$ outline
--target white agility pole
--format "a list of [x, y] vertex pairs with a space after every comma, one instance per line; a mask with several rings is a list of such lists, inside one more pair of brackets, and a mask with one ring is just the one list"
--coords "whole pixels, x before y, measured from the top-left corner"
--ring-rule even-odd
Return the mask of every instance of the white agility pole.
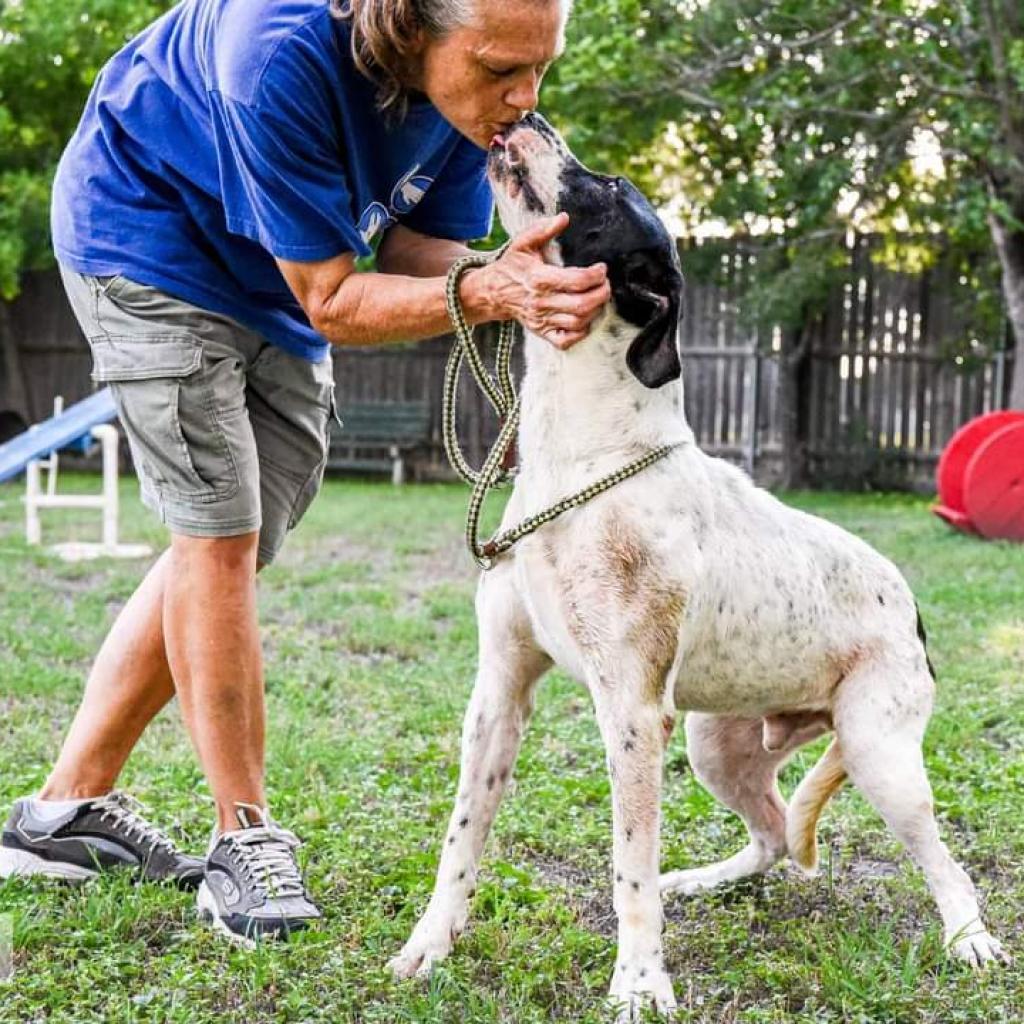
[[[109, 424], [101, 424], [91, 428], [91, 435], [102, 445], [102, 493], [98, 495], [56, 495], [56, 468], [53, 462], [55, 455], [51, 455], [50, 460], [31, 460], [26, 467], [26, 540], [29, 545], [41, 544], [41, 525], [39, 511], [45, 508], [82, 508], [100, 510], [102, 517], [102, 539], [100, 543], [70, 542], [54, 545], [51, 549], [65, 560], [74, 561], [103, 557], [144, 557], [152, 552], [148, 545], [127, 545], [118, 543], [119, 507], [118, 478], [118, 456], [119, 436], [116, 428]], [[49, 475], [46, 493], [41, 486], [41, 468], [48, 461]]]

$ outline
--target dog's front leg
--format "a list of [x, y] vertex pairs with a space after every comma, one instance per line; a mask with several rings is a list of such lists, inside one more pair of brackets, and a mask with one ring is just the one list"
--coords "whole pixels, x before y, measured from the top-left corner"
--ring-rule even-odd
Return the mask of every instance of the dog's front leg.
[[531, 714], [536, 681], [550, 665], [550, 659], [534, 645], [525, 615], [511, 586], [500, 588], [490, 586], [493, 578], [487, 577], [478, 594], [477, 607], [480, 635], [480, 661], [472, 696], [464, 719], [458, 796], [444, 840], [434, 891], [429, 904], [400, 953], [388, 965], [395, 976], [402, 978], [429, 972], [433, 964], [447, 956], [466, 923], [470, 899], [474, 892], [479, 860], [491, 825], [513, 769], [523, 732]]
[[664, 967], [661, 941], [663, 920], [659, 880], [659, 858], [661, 781], [664, 747], [671, 728], [659, 704], [632, 692], [624, 683], [599, 681], [592, 686], [599, 725], [606, 748], [613, 804], [613, 902], [618, 922], [618, 950], [609, 996], [618, 1006], [620, 1021], [635, 1021], [652, 1002], [659, 1012], [671, 1012], [676, 1006], [671, 981]]

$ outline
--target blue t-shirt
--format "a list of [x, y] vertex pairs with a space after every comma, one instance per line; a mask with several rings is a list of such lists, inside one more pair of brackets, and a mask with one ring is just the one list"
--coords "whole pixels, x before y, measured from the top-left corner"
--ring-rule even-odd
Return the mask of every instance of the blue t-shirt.
[[52, 230], [57, 259], [80, 272], [99, 276], [119, 273], [235, 319], [295, 354], [317, 361], [327, 355], [328, 344], [311, 326], [272, 258], [314, 262], [348, 252], [368, 256], [372, 239], [395, 221], [432, 236], [463, 240], [488, 234], [493, 200], [485, 175], [486, 153], [458, 134], [425, 99], [412, 102], [405, 120], [391, 124], [374, 106], [375, 87], [353, 65], [347, 24], [331, 16], [327, 0], [183, 0], [113, 56], [96, 80], [81, 121], [60, 162], [53, 191]]

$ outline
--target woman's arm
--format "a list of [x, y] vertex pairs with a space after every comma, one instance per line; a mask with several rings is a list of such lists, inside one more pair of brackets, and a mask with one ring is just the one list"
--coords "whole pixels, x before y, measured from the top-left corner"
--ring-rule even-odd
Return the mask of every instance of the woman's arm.
[[[421, 340], [445, 333], [452, 328], [445, 307], [445, 274], [452, 261], [467, 250], [460, 244], [418, 236], [419, 240], [399, 237], [399, 246], [385, 256], [385, 265], [401, 267], [404, 273], [355, 273], [352, 253], [313, 263], [278, 260], [279, 267], [315, 329], [334, 345], [369, 345]], [[568, 217], [564, 214], [544, 222], [517, 236], [502, 257], [485, 267], [470, 270], [461, 281], [460, 295], [467, 318], [472, 324], [501, 319], [516, 319], [560, 348], [566, 348], [585, 337], [591, 321], [611, 296], [603, 263], [586, 268], [560, 268], [545, 263], [540, 250], [567, 227]]]
[[456, 259], [474, 252], [468, 246], [460, 242], [428, 236], [397, 223], [387, 230], [377, 251], [376, 266], [381, 273], [419, 277], [445, 276]]

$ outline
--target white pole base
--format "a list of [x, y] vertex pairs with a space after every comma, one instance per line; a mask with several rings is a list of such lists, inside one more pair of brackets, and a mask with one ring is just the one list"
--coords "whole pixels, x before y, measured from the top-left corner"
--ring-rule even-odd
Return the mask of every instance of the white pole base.
[[152, 549], [149, 545], [135, 544], [122, 544], [108, 545], [100, 543], [82, 542], [68, 542], [50, 546], [48, 550], [56, 555], [63, 561], [74, 562], [94, 560], [100, 558], [143, 558], [152, 554]]

